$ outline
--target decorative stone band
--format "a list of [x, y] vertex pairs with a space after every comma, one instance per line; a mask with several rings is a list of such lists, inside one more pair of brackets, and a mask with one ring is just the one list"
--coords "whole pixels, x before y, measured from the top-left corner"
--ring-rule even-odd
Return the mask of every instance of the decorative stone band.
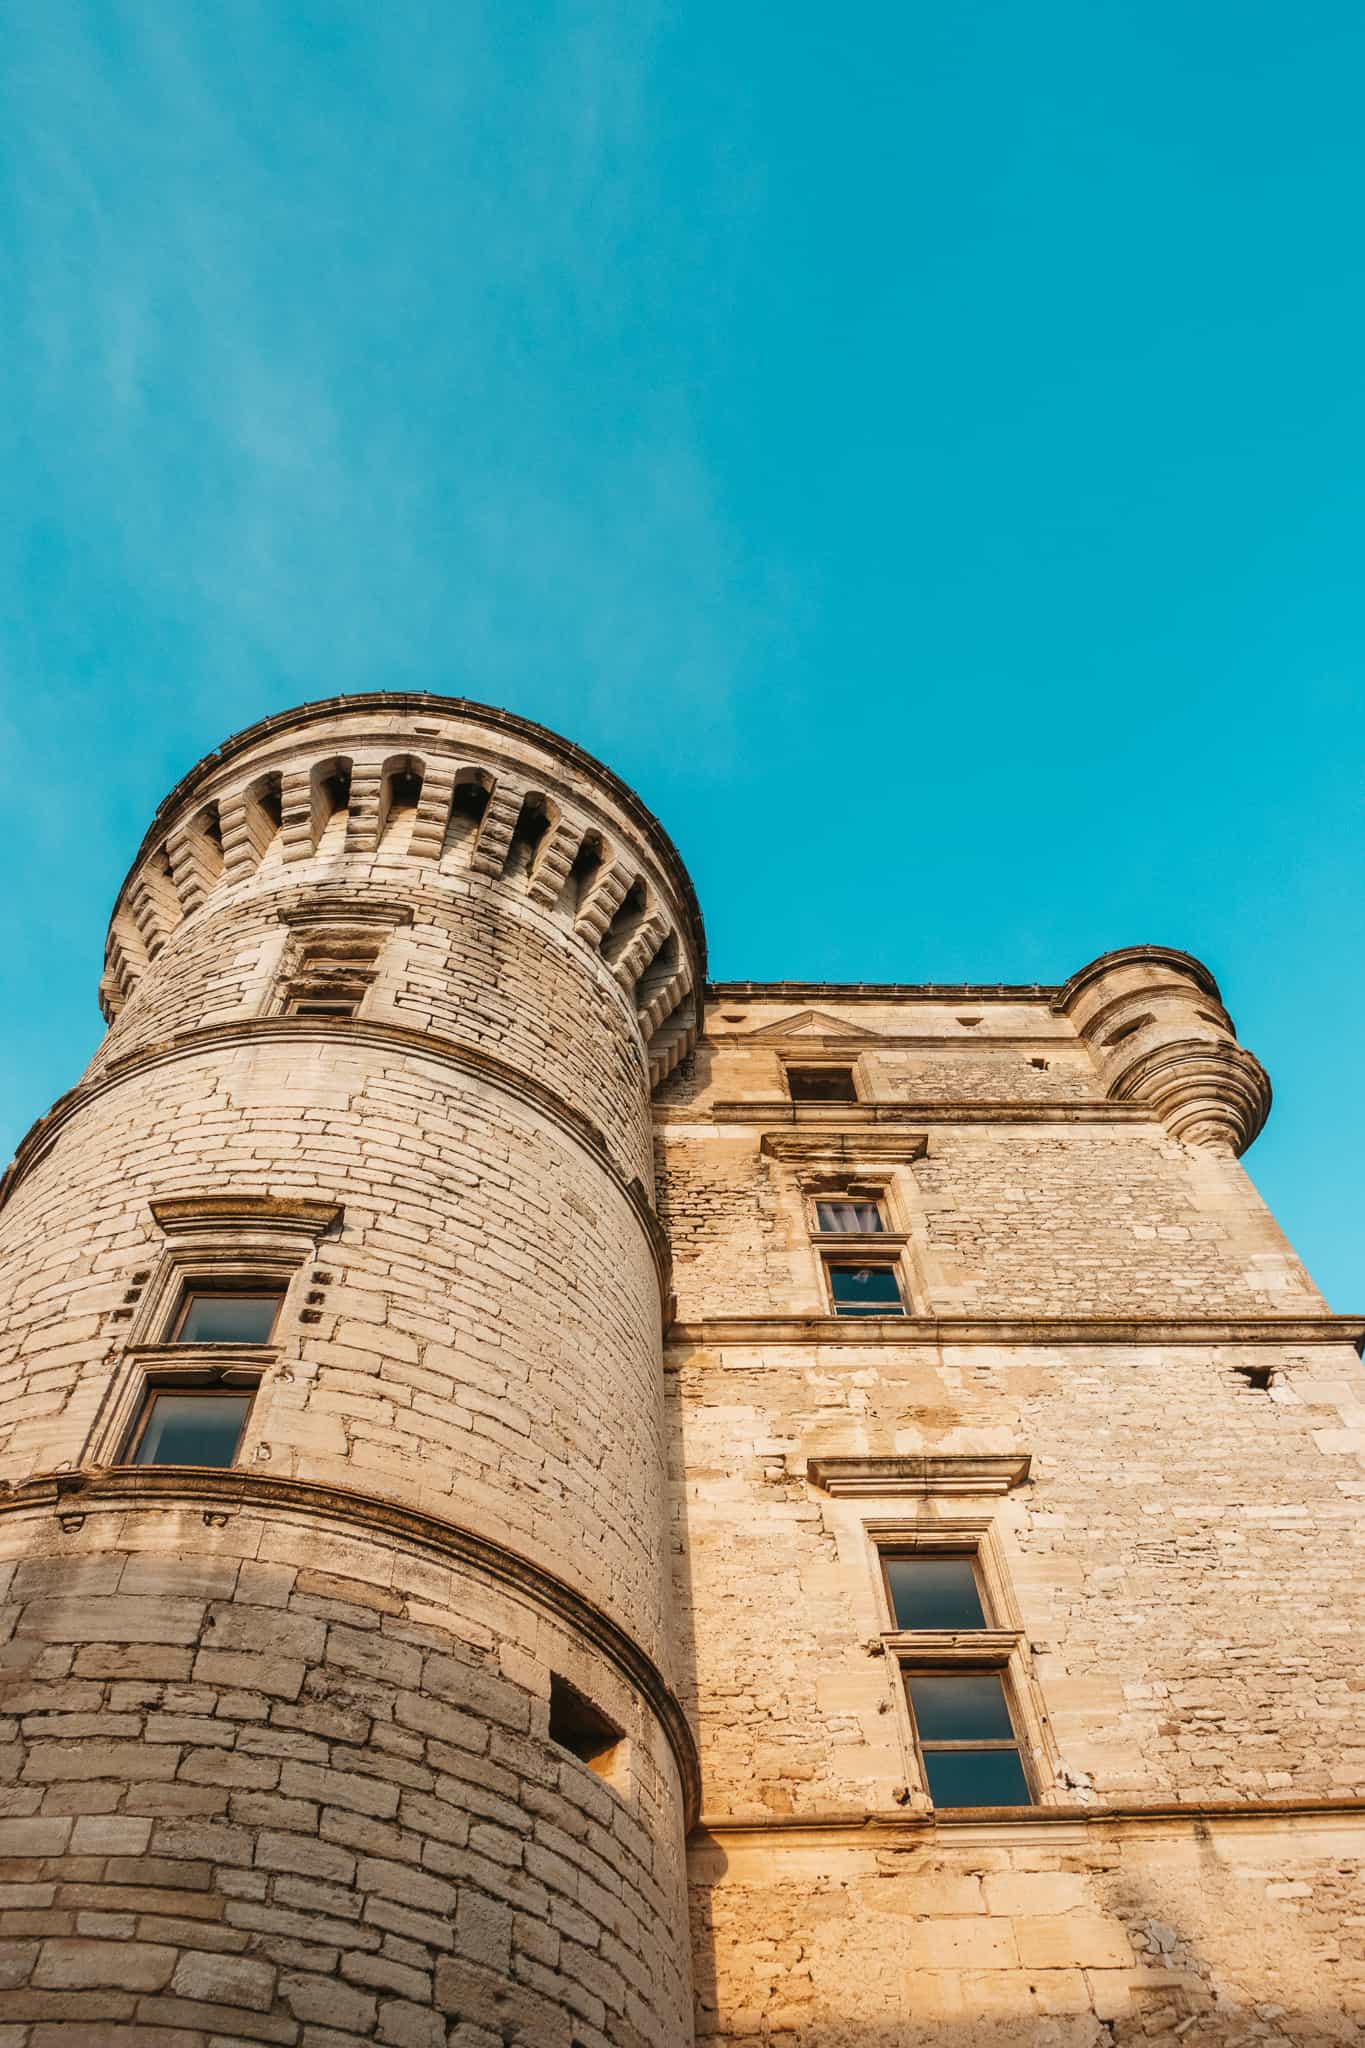
[[1069, 1018], [1093, 1055], [1111, 1103], [1148, 1104], [1174, 1137], [1188, 1144], [1244, 1152], [1264, 1125], [1271, 1101], [1270, 1081], [1257, 1059], [1238, 1043], [1212, 974], [1194, 957], [1173, 949], [1149, 946], [1124, 949], [1101, 956], [1074, 976], [1050, 1003], [1054, 1013]]
[[981, 1495], [1002, 1494], [1027, 1481], [1031, 1462], [1029, 1454], [931, 1454], [845, 1457], [820, 1456], [809, 1459], [806, 1473], [811, 1483], [835, 1497], [880, 1498], [892, 1495], [937, 1496], [949, 1494]]
[[1007, 1831], [1013, 1840], [1034, 1832], [1052, 1848], [1061, 1847], [1071, 1830], [1078, 1841], [1095, 1830], [1202, 1829], [1208, 1825], [1281, 1826], [1297, 1832], [1346, 1829], [1358, 1837], [1365, 1814], [1365, 1797], [1336, 1797], [1137, 1804], [1059, 1805], [964, 1809], [948, 1815], [933, 1812], [848, 1810], [749, 1817], [702, 1813], [689, 1847], [695, 1853], [774, 1836], [773, 1848], [817, 1846], [866, 1848], [945, 1834], [988, 1841]]
[[25, 1135], [0, 1185], [0, 1209], [33, 1166], [48, 1155], [65, 1125], [83, 1108], [133, 1074], [211, 1049], [258, 1041], [322, 1039], [403, 1050], [472, 1074], [538, 1109], [592, 1155], [614, 1181], [634, 1211], [651, 1250], [665, 1309], [670, 1299], [671, 1261], [668, 1240], [654, 1213], [647, 1191], [637, 1176], [627, 1176], [615, 1160], [600, 1129], [558, 1093], [533, 1076], [486, 1051], [411, 1028], [354, 1018], [277, 1016], [236, 1020], [181, 1033], [172, 1040], [144, 1047], [110, 1064], [95, 1078], [61, 1096]]
[[92, 1513], [117, 1516], [133, 1509], [200, 1510], [208, 1523], [237, 1511], [274, 1511], [310, 1520], [342, 1535], [369, 1535], [422, 1556], [471, 1569], [519, 1594], [580, 1636], [642, 1697], [666, 1737], [680, 1773], [687, 1826], [694, 1824], [700, 1804], [700, 1774], [696, 1746], [681, 1705], [650, 1658], [610, 1617], [566, 1583], [509, 1549], [463, 1527], [392, 1502], [321, 1484], [233, 1469], [150, 1467], [92, 1467], [41, 1475], [0, 1494], [0, 1517], [53, 1515], [59, 1523], [73, 1528]]
[[1060, 1345], [1208, 1346], [1351, 1344], [1359, 1351], [1365, 1344], [1365, 1317], [1324, 1314], [1245, 1317], [1033, 1317], [919, 1316], [842, 1319], [824, 1315], [725, 1317], [673, 1324], [667, 1333], [667, 1368], [676, 1369], [683, 1361], [676, 1354], [687, 1348], [711, 1348], [725, 1344], [759, 1347], [799, 1344], [844, 1345], [853, 1347], [983, 1345], [1032, 1347]]
[[981, 1123], [1031, 1125], [1089, 1122], [1132, 1124], [1156, 1121], [1158, 1112], [1142, 1103], [1119, 1103], [1104, 1099], [1064, 1103], [992, 1101], [917, 1100], [913, 1102], [862, 1102], [855, 1104], [798, 1104], [776, 1098], [771, 1101], [723, 1101], [699, 1105], [656, 1105], [653, 1113], [656, 1124], [704, 1126], [708, 1123], [740, 1124], [760, 1129], [775, 1126], [863, 1132], [881, 1125], [915, 1124], [927, 1121], [952, 1124]]

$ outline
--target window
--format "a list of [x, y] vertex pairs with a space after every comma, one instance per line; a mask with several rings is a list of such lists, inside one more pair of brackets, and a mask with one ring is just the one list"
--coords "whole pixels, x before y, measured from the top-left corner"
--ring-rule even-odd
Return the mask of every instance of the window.
[[185, 1292], [169, 1334], [169, 1342], [188, 1345], [219, 1344], [261, 1345], [269, 1343], [283, 1296], [283, 1290], [246, 1288], [229, 1290], [190, 1288]]
[[205, 1467], [229, 1467], [234, 1461], [252, 1398], [249, 1392], [196, 1389], [153, 1389], [146, 1398], [123, 1461], [136, 1465], [191, 1465]]
[[610, 1781], [617, 1777], [622, 1758], [623, 1732], [596, 1706], [567, 1681], [552, 1673], [548, 1732], [551, 1741], [566, 1750], [598, 1775]]
[[313, 1016], [354, 1017], [358, 1011], [359, 997], [327, 999], [296, 997], [287, 1002], [284, 1014], [296, 1016]]
[[822, 1234], [882, 1234], [886, 1229], [880, 1201], [876, 1199], [854, 1199], [851, 1195], [846, 1198], [822, 1199], [815, 1203], [817, 1230]]
[[852, 1068], [847, 1067], [788, 1067], [787, 1078], [791, 1100], [796, 1103], [854, 1103], [858, 1100]]
[[896, 1270], [892, 1265], [843, 1265], [830, 1263], [827, 1268], [834, 1314], [839, 1317], [903, 1316], [906, 1311]]
[[882, 1563], [894, 1625], [899, 1630], [980, 1630], [986, 1625], [973, 1554], [920, 1552], [903, 1555], [883, 1552]]
[[1027, 1805], [1032, 1803], [1000, 1671], [934, 1670], [909, 1669], [905, 1680], [930, 1795], [936, 1806], [957, 1807]]
[[929, 1798], [935, 1807], [960, 1808], [1032, 1805], [1033, 1798], [1017, 1716], [1027, 1692], [1022, 1630], [999, 1625], [999, 1616], [1010, 1604], [988, 1522], [951, 1527], [904, 1548], [889, 1540], [879, 1545], [882, 1582], [892, 1627], [887, 1646], [895, 1658]]

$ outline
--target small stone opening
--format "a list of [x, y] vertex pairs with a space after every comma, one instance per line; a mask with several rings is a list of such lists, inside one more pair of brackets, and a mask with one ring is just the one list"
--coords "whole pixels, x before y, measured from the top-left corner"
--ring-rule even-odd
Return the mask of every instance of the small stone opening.
[[1102, 1040], [1103, 1048], [1111, 1048], [1131, 1038], [1144, 1028], [1155, 1021], [1151, 1013], [1145, 1013], [1117, 1027]]
[[550, 827], [551, 822], [546, 801], [542, 795], [532, 792], [524, 798], [508, 849], [503, 868], [504, 877], [512, 879], [529, 877], [533, 869], [537, 854]]
[[566, 1750], [598, 1775], [610, 1781], [617, 1775], [624, 1751], [624, 1734], [603, 1712], [566, 1680], [552, 1673], [550, 1691], [549, 1736], [552, 1742]]
[[489, 801], [489, 790], [474, 771], [465, 770], [457, 781], [453, 791], [443, 848], [443, 858], [472, 851]]
[[566, 878], [562, 904], [574, 914], [583, 908], [599, 878], [605, 861], [605, 848], [601, 833], [590, 831], [584, 835]]
[[643, 879], [637, 878], [621, 902], [603, 938], [601, 949], [604, 958], [611, 964], [621, 955], [643, 919], [647, 906], [647, 893]]

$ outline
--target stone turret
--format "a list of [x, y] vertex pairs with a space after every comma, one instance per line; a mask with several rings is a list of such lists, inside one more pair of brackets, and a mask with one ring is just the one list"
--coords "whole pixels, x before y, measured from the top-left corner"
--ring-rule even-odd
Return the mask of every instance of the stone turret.
[[1110, 1100], [1148, 1104], [1174, 1136], [1189, 1144], [1245, 1151], [1262, 1128], [1270, 1107], [1270, 1082], [1258, 1060], [1239, 1043], [1212, 974], [1193, 957], [1172, 949], [1148, 946], [1108, 952], [1075, 974], [1059, 993], [1052, 1008], [1069, 1019], [1091, 1051]]
[[250, 728], [200, 764], [163, 804], [116, 902], [101, 993], [111, 1029], [86, 1076], [21, 1146], [0, 1211], [0, 1474], [23, 1713], [51, 1714], [16, 1758], [21, 1854], [89, 1893], [88, 1912], [32, 1956], [31, 2012], [97, 2025], [135, 2019], [250, 2040], [520, 2043], [526, 2048], [674, 2047], [691, 2037], [681, 1852], [697, 1771], [671, 1663], [660, 1363], [669, 1263], [653, 1206], [649, 1092], [693, 1044], [704, 966], [700, 915], [677, 853], [638, 799], [599, 764], [537, 726], [462, 700], [388, 693], [310, 705]]

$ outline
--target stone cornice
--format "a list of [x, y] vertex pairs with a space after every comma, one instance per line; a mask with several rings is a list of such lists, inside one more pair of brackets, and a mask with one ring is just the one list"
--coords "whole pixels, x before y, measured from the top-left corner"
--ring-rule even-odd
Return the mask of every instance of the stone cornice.
[[48, 1510], [65, 1520], [94, 1513], [121, 1515], [138, 1510], [198, 1508], [207, 1516], [239, 1511], [292, 1514], [351, 1532], [364, 1532], [443, 1561], [471, 1568], [522, 1596], [590, 1642], [645, 1699], [666, 1735], [679, 1769], [689, 1826], [695, 1822], [700, 1800], [700, 1774], [695, 1744], [681, 1705], [652, 1660], [613, 1619], [566, 1582], [507, 1547], [461, 1526], [379, 1497], [292, 1478], [268, 1477], [236, 1468], [108, 1467], [44, 1474], [0, 1494], [0, 1516], [39, 1516]]
[[157, 1224], [167, 1236], [215, 1235], [225, 1229], [307, 1236], [315, 1241], [339, 1228], [345, 1211], [341, 1203], [212, 1190], [204, 1194], [152, 1199], [150, 1206]]
[[938, 1837], [990, 1840], [1004, 1834], [1016, 1839], [1033, 1831], [1056, 1847], [1071, 1832], [1078, 1842], [1093, 1830], [1198, 1829], [1209, 1825], [1260, 1826], [1298, 1823], [1308, 1828], [1337, 1824], [1354, 1828], [1365, 1826], [1365, 1798], [1339, 1798], [1076, 1805], [1037, 1805], [1025, 1808], [985, 1808], [939, 1812], [837, 1810], [821, 1813], [746, 1817], [702, 1813], [688, 1844], [691, 1852], [764, 1843], [776, 1850], [818, 1846], [834, 1849], [892, 1849], [931, 1844]]
[[788, 981], [767, 983], [750, 981], [708, 982], [705, 993], [708, 1000], [794, 1000], [823, 999], [847, 1002], [919, 999], [969, 999], [976, 1000], [1051, 1002], [1059, 993], [1058, 985], [852, 983]]
[[1197, 1318], [1176, 1316], [994, 1317], [963, 1315], [840, 1318], [819, 1314], [804, 1316], [729, 1316], [673, 1324], [665, 1336], [668, 1351], [735, 1345], [760, 1348], [805, 1344], [859, 1347], [985, 1345], [1031, 1348], [1061, 1345], [1207, 1346], [1267, 1344], [1284, 1345], [1351, 1343], [1358, 1351], [1365, 1342], [1365, 1316], [1311, 1314]]
[[848, 1132], [825, 1127], [764, 1133], [759, 1148], [764, 1155], [795, 1162], [829, 1162], [842, 1164], [848, 1161], [878, 1160], [911, 1163], [925, 1155], [928, 1142], [926, 1135], [921, 1131], [867, 1130]]
[[706, 1104], [655, 1105], [654, 1118], [657, 1124], [740, 1124], [756, 1127], [792, 1125], [814, 1133], [863, 1132], [881, 1125], [910, 1124], [927, 1121], [956, 1124], [985, 1123], [1014, 1125], [1095, 1123], [1159, 1124], [1158, 1112], [1140, 1103], [1117, 1103], [1100, 1099], [1079, 1102], [921, 1101], [816, 1105], [777, 1100], [751, 1102], [719, 1101]]
[[[682, 858], [664, 827], [629, 785], [595, 757], [549, 729], [511, 713], [475, 701], [428, 692], [376, 691], [309, 701], [266, 718], [229, 737], [188, 771], [160, 804], [119, 889], [117, 901], [180, 807], [219, 769], [259, 744], [335, 718], [368, 713], [412, 713], [414, 717], [451, 719], [487, 728], [494, 738], [500, 733], [537, 745], [572, 769], [597, 780], [648, 840], [679, 894], [681, 905], [692, 927], [690, 935], [696, 953], [699, 981], [705, 978], [706, 940], [699, 902]], [[421, 742], [441, 735], [413, 732], [413, 749], [421, 752]]]
[[834, 1497], [879, 1498], [898, 1495], [1000, 1495], [1025, 1482], [1029, 1474], [1030, 1454], [927, 1454], [880, 1456], [813, 1456], [807, 1463], [809, 1481]]
[[662, 1302], [667, 1303], [672, 1279], [668, 1241], [638, 1177], [626, 1175], [614, 1158], [600, 1129], [545, 1083], [487, 1051], [412, 1028], [359, 1018], [279, 1016], [240, 1019], [179, 1033], [168, 1041], [146, 1046], [109, 1063], [98, 1075], [65, 1094], [27, 1132], [0, 1184], [0, 1208], [31, 1169], [49, 1151], [63, 1127], [80, 1110], [131, 1076], [205, 1051], [248, 1043], [322, 1039], [406, 1052], [473, 1074], [539, 1110], [594, 1156], [634, 1209], [656, 1265]]

